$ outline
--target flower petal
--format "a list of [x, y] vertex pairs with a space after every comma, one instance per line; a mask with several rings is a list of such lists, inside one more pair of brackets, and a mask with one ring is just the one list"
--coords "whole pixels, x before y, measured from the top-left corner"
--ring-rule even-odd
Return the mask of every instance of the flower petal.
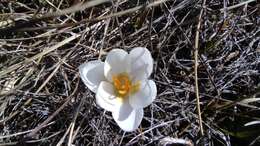
[[130, 74], [133, 76], [133, 80], [138, 81], [136, 80], [141, 80], [146, 79], [151, 75], [153, 68], [153, 59], [150, 52], [147, 48], [141, 47], [136, 47], [130, 51], [129, 57], [131, 60], [131, 70]]
[[113, 50], [109, 52], [107, 56], [105, 62], [104, 70], [105, 78], [106, 76], [107, 80], [112, 81], [112, 77], [113, 75], [125, 72], [127, 72], [127, 67], [128, 69], [129, 65], [127, 65], [129, 61], [128, 60], [128, 53], [125, 51], [121, 49], [113, 49]]
[[86, 86], [92, 91], [96, 93], [98, 87], [100, 83], [100, 82], [105, 80], [104, 73], [104, 62], [97, 60], [93, 61], [91, 61], [84, 63], [83, 64], [79, 66], [79, 70], [80, 76]]
[[123, 120], [119, 120], [118, 117], [119, 117], [118, 112], [113, 112], [112, 115], [114, 119], [121, 129], [128, 132], [136, 130], [140, 124], [142, 120], [143, 116], [143, 109], [133, 109], [130, 113], [127, 118]]
[[114, 112], [117, 112], [117, 118], [119, 121], [123, 121], [123, 120], [127, 119], [133, 110], [133, 109], [129, 103], [128, 99], [124, 99], [122, 103], [119, 107], [117, 111]]
[[146, 107], [152, 103], [156, 97], [157, 93], [157, 88], [155, 82], [152, 80], [149, 80], [141, 82], [141, 86], [139, 92], [138, 92], [134, 94], [129, 97], [129, 102], [131, 106], [135, 109], [143, 108]]
[[114, 89], [112, 84], [108, 82], [104, 81], [102, 81], [99, 86], [96, 94], [96, 101], [98, 105], [108, 111], [114, 111], [119, 108], [120, 104], [121, 104], [114, 94]]

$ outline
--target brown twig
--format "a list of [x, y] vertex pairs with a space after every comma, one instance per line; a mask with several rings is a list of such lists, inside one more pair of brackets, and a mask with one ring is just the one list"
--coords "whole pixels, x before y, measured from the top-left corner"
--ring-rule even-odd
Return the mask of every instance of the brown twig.
[[199, 88], [198, 85], [198, 57], [199, 41], [199, 35], [201, 24], [202, 17], [203, 13], [203, 10], [205, 6], [206, 0], [204, 0], [203, 4], [199, 17], [199, 21], [197, 27], [195, 39], [195, 47], [194, 54], [195, 64], [194, 68], [195, 78], [195, 89], [197, 104], [197, 110], [199, 118], [199, 122], [200, 132], [202, 136], [204, 135], [204, 131], [203, 129], [201, 113], [200, 104]]

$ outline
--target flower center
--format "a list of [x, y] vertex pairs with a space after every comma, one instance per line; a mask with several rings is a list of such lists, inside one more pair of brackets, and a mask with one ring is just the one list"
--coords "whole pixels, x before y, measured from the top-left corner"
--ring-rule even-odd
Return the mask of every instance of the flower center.
[[131, 94], [133, 94], [137, 92], [138, 90], [139, 92], [140, 86], [140, 82], [138, 81], [137, 83], [133, 84], [129, 77], [130, 76], [126, 73], [121, 73], [117, 75], [114, 75], [112, 78], [115, 92], [118, 98], [122, 99], [127, 96]]

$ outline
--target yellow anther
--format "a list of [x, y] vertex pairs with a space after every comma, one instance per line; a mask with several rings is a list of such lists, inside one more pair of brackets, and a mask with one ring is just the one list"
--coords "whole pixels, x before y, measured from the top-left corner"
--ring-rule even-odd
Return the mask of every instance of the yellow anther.
[[132, 82], [130, 79], [128, 74], [126, 73], [121, 73], [112, 77], [114, 89], [116, 94], [119, 99], [120, 97], [120, 101], [125, 97], [130, 96], [128, 95], [133, 94], [137, 92], [138, 90], [139, 92], [140, 86], [140, 82], [138, 82], [134, 84]]

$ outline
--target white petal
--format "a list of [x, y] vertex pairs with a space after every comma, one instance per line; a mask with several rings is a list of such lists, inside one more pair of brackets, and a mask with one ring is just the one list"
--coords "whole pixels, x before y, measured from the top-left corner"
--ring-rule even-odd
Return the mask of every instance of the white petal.
[[100, 83], [100, 82], [105, 80], [104, 71], [104, 62], [97, 60], [93, 61], [91, 61], [84, 63], [83, 64], [79, 66], [79, 70], [80, 76], [86, 86], [92, 91], [96, 93], [98, 87]]
[[129, 72], [127, 70], [128, 67], [129, 69], [128, 53], [125, 51], [121, 49], [113, 49], [113, 50], [109, 52], [107, 56], [105, 62], [104, 70], [105, 78], [106, 76], [107, 80], [112, 81], [112, 77], [113, 75], [125, 72]]
[[157, 93], [157, 88], [155, 82], [151, 80], [148, 80], [141, 82], [141, 86], [139, 92], [138, 92], [134, 94], [129, 97], [129, 102], [131, 106], [135, 109], [142, 108], [146, 107], [152, 103], [156, 97]]
[[128, 100], [126, 99], [124, 99], [122, 103], [117, 110], [116, 112], [115, 110], [117, 118], [116, 119], [120, 121], [122, 121], [128, 118], [131, 113], [133, 110], [133, 109], [130, 105]]
[[132, 49], [129, 55], [129, 56], [131, 60], [131, 75], [133, 76], [133, 80], [141, 80], [146, 79], [151, 75], [153, 68], [153, 59], [150, 52], [147, 48], [141, 47], [137, 47], [133, 49]]
[[96, 96], [96, 100], [97, 104], [103, 108], [108, 111], [113, 111], [117, 110], [120, 106], [121, 104], [119, 100], [118, 100], [114, 94], [114, 89], [112, 84], [108, 82], [104, 81], [102, 81], [99, 86], [97, 92]]
[[142, 120], [143, 116], [143, 109], [135, 109], [135, 110], [133, 109], [126, 119], [122, 120], [120, 120], [118, 119], [119, 115], [118, 117], [118, 112], [113, 112], [112, 114], [114, 119], [121, 129], [128, 132], [136, 130], [140, 124]]

